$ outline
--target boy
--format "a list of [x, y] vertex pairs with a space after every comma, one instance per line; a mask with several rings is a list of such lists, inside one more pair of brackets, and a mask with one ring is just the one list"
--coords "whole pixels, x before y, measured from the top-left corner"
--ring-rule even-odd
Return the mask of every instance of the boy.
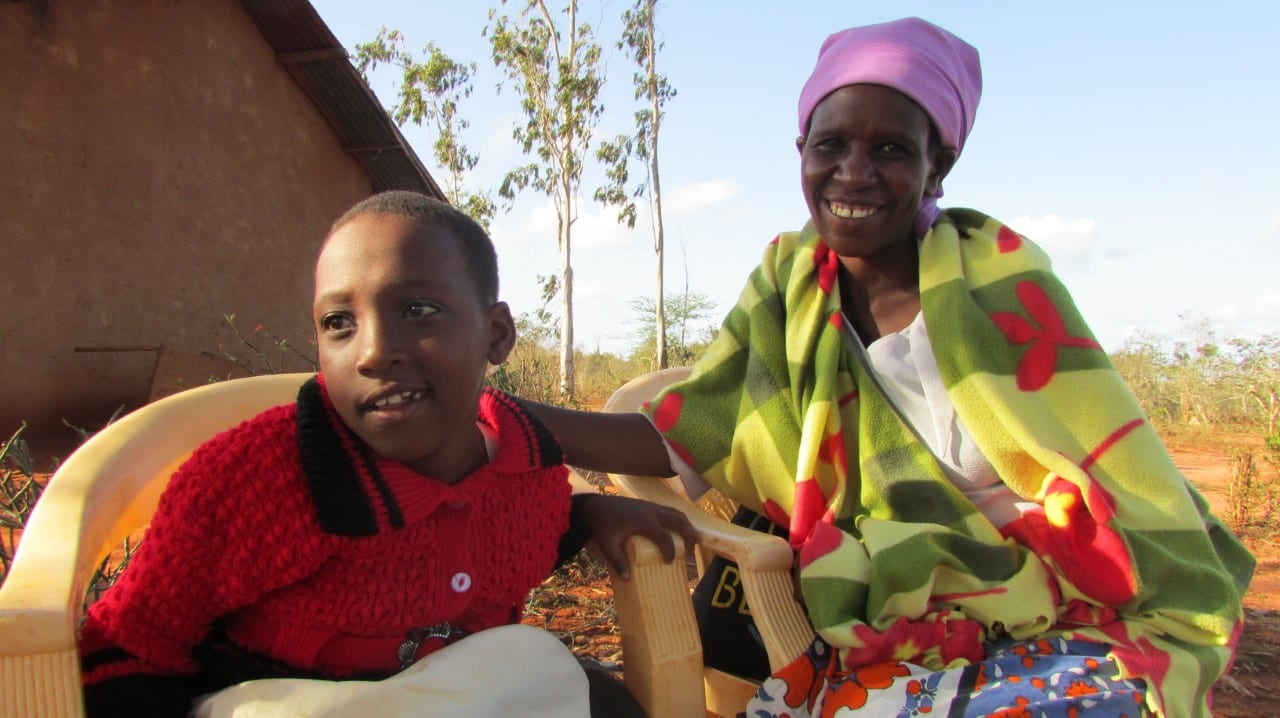
[[[508, 631], [512, 643], [544, 640], [502, 627], [518, 622], [524, 599], [561, 559], [574, 555], [590, 530], [624, 578], [621, 543], [634, 533], [648, 536], [672, 556], [671, 529], [693, 541], [693, 530], [678, 512], [619, 497], [589, 494], [572, 498], [559, 446], [548, 430], [511, 397], [483, 386], [486, 369], [505, 360], [516, 339], [507, 304], [497, 301], [496, 257], [489, 238], [469, 217], [446, 204], [409, 192], [379, 194], [354, 206], [335, 223], [316, 262], [314, 312], [321, 372], [302, 387], [296, 404], [277, 407], [205, 443], [175, 475], [161, 503], [145, 543], [119, 584], [89, 611], [81, 642], [89, 715], [185, 715], [194, 697], [234, 686], [200, 704], [201, 715], [228, 714], [270, 692], [281, 715], [299, 713], [298, 705], [276, 700], [282, 686], [303, 696], [320, 685], [322, 707], [336, 714], [366, 710], [371, 700], [382, 716], [399, 698], [356, 696], [374, 690], [399, 693], [424, 713], [432, 710], [420, 687], [400, 687], [449, 663], [472, 666], [464, 636], [489, 630]], [[481, 656], [494, 670], [476, 677], [465, 703], [485, 715], [485, 706], [565, 684], [583, 689], [547, 708], [550, 715], [585, 714], [585, 678], [581, 669], [564, 680], [564, 646], [534, 646], [520, 665], [505, 664], [515, 647]], [[299, 681], [237, 684], [259, 678], [314, 678], [349, 681], [350, 685]], [[592, 681], [592, 705], [617, 687]], [[431, 660], [388, 681], [382, 681], [430, 654]]]

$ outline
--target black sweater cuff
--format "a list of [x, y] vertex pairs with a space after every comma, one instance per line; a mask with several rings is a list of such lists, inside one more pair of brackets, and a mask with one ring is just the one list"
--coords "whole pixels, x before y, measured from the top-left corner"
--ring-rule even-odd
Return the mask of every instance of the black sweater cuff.
[[571, 498], [571, 508], [569, 518], [569, 528], [560, 538], [557, 555], [556, 569], [574, 559], [591, 537], [591, 531], [584, 518], [582, 512], [585, 503], [594, 497], [601, 496], [595, 493], [574, 494]]

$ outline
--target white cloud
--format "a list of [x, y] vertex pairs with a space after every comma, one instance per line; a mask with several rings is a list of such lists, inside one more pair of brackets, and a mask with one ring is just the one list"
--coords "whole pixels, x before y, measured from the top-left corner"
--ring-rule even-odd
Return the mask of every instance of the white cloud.
[[683, 185], [663, 194], [663, 211], [674, 215], [685, 214], [719, 204], [735, 196], [738, 192], [732, 180], [713, 180]]
[[1091, 254], [1098, 241], [1097, 221], [1087, 218], [1072, 219], [1053, 214], [1036, 217], [1028, 216], [1017, 217], [1008, 222], [1011, 227], [1043, 248], [1056, 260], [1061, 259], [1084, 258]]
[[[517, 120], [516, 116], [510, 113], [502, 113], [485, 119], [483, 130], [485, 134], [480, 143], [480, 149], [478, 153], [482, 164], [488, 162], [501, 166], [505, 163], [507, 158], [520, 156], [520, 148], [513, 137], [513, 129]], [[473, 126], [471, 132], [475, 132], [475, 122]]]
[[616, 300], [618, 287], [610, 282], [597, 280], [591, 280], [583, 281], [575, 278], [574, 296], [576, 300], [590, 300], [595, 299]]
[[[572, 230], [573, 250], [614, 249], [634, 246], [642, 242], [647, 242], [647, 231], [639, 221], [635, 229], [630, 229], [616, 221], [617, 212], [613, 208], [594, 205], [579, 199], [580, 210]], [[555, 206], [551, 201], [539, 198], [537, 204], [525, 212], [515, 216], [500, 217], [493, 223], [492, 233], [495, 244], [500, 247], [542, 242], [554, 252], [557, 236], [557, 219]]]
[[1269, 237], [1273, 237], [1280, 236], [1280, 213], [1277, 213], [1270, 218], [1266, 225], [1264, 236]]

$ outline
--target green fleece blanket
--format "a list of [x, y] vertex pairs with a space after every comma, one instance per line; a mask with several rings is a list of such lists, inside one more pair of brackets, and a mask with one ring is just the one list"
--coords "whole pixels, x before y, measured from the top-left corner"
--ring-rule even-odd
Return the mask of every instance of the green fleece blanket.
[[1255, 562], [1179, 472], [1038, 247], [989, 217], [970, 210], [947, 210], [921, 244], [920, 292], [925, 324], [948, 395], [973, 438], [1009, 488], [1040, 506], [999, 531], [961, 494], [869, 378], [841, 321], [837, 258], [809, 227], [773, 241], [712, 346], [689, 380], [662, 393], [647, 410], [678, 452], [716, 488], [787, 527], [800, 556], [802, 589], [814, 628], [836, 649], [847, 669], [885, 660], [908, 660], [935, 670], [981, 659], [984, 640], [1059, 635], [1106, 642], [1126, 676], [1146, 679], [1150, 707], [1168, 715], [1208, 715], [1207, 697], [1214, 681], [1228, 668], [1242, 625], [1241, 601]]

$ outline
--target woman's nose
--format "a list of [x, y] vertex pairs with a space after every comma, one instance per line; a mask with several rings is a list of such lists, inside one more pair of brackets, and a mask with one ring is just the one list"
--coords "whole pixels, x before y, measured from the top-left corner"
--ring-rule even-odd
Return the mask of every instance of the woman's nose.
[[876, 169], [871, 157], [865, 152], [852, 149], [839, 162], [839, 175], [851, 181], [873, 181], [876, 176]]

